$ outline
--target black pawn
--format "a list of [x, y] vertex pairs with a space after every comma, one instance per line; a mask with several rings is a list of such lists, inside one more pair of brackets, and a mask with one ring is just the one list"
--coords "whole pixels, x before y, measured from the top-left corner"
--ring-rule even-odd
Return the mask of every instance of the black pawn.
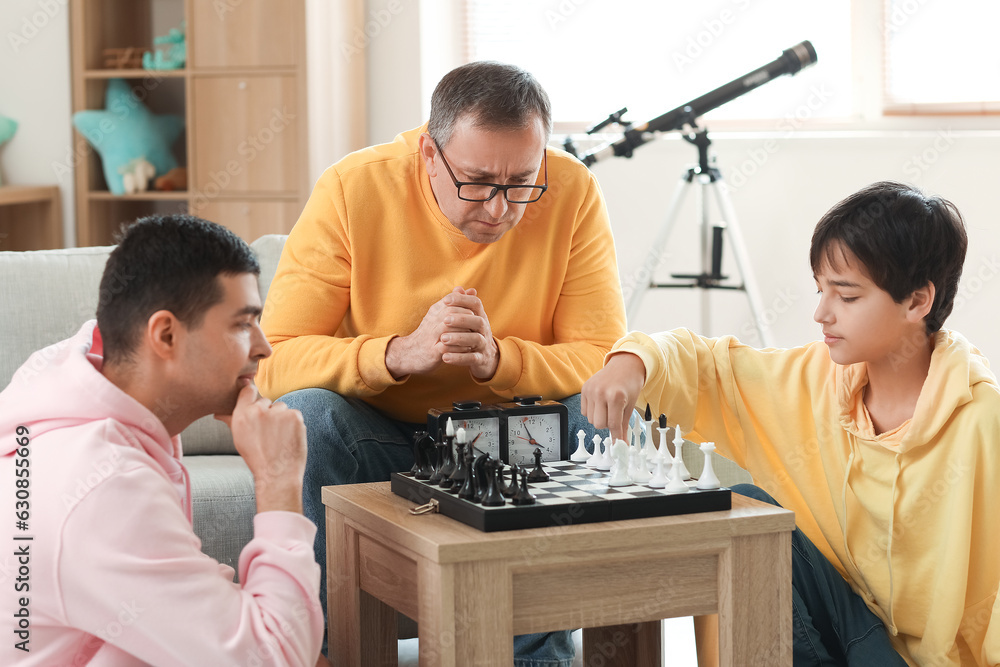
[[535, 448], [534, 455], [535, 462], [534, 467], [531, 472], [527, 476], [527, 481], [534, 483], [545, 482], [549, 481], [549, 475], [544, 470], [541, 463], [541, 449]]
[[510, 467], [511, 473], [511, 482], [503, 487], [502, 490], [503, 495], [508, 498], [513, 498], [518, 489], [518, 480], [517, 478], [518, 468], [515, 464]]
[[512, 504], [517, 505], [527, 505], [534, 504], [536, 499], [534, 495], [530, 493], [527, 486], [528, 478], [526, 472], [522, 467], [521, 472], [521, 480], [520, 485], [512, 500]]
[[500, 473], [500, 468], [503, 464], [498, 461], [488, 463], [486, 468], [487, 482], [487, 488], [481, 502], [483, 506], [492, 507], [505, 505], [506, 502], [498, 484], [497, 478]]

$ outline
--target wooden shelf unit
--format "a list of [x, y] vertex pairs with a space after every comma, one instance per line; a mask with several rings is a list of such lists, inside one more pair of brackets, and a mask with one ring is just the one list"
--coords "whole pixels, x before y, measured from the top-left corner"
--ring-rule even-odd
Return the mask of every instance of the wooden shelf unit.
[[0, 251], [15, 251], [53, 249], [61, 248], [63, 244], [63, 226], [60, 193], [58, 186], [0, 185]]
[[[188, 190], [117, 196], [108, 191], [99, 157], [80, 133], [74, 131], [77, 245], [109, 245], [122, 225], [144, 215], [185, 212], [226, 225], [249, 242], [266, 233], [288, 233], [309, 196], [304, 0], [246, 0], [218, 3], [201, 0], [71, 0], [72, 110], [103, 109], [107, 82], [114, 78], [126, 79], [139, 99], [155, 114], [170, 113], [184, 116], [186, 132], [173, 148], [179, 163], [188, 169]], [[104, 48], [153, 47], [153, 37], [177, 26], [182, 19], [186, 24], [187, 65], [181, 70], [105, 69], [102, 56]]]

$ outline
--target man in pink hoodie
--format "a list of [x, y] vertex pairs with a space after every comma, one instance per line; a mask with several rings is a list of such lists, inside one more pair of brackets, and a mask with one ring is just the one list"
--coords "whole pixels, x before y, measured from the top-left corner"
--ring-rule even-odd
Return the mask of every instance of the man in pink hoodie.
[[[86, 323], [74, 337], [34, 353], [0, 395], [0, 496], [8, 506], [2, 550], [15, 553], [16, 573], [0, 595], [0, 665], [317, 665], [324, 619], [318, 601], [319, 570], [311, 551], [316, 527], [302, 515], [301, 483], [306, 454], [305, 430], [300, 413], [260, 397], [252, 383], [259, 362], [272, 352], [257, 323], [262, 310], [257, 284], [259, 264], [248, 246], [225, 228], [188, 216], [143, 218], [130, 228], [109, 258], [101, 283], [97, 320]], [[254, 475], [257, 507], [253, 540], [243, 549], [239, 562], [239, 584], [232, 583], [233, 570], [204, 555], [192, 528], [190, 484], [181, 459], [180, 431], [206, 413], [229, 423], [236, 446]]]

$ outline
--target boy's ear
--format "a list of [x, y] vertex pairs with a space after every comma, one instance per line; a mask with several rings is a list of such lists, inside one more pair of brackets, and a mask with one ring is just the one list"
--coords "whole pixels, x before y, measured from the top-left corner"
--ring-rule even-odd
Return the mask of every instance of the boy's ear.
[[929, 313], [933, 305], [936, 292], [933, 282], [929, 282], [923, 287], [919, 288], [912, 293], [909, 298], [909, 305], [907, 311], [907, 318], [914, 322], [919, 322], [924, 320]]
[[152, 352], [158, 357], [165, 360], [174, 357], [177, 351], [178, 337], [180, 333], [180, 322], [170, 311], [160, 310], [152, 314], [147, 322], [146, 341]]

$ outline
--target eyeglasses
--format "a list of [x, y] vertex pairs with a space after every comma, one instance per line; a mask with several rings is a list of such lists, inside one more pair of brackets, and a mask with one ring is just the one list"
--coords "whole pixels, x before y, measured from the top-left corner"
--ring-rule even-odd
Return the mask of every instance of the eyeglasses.
[[547, 154], [543, 149], [544, 185], [504, 185], [491, 183], [471, 182], [461, 182], [457, 180], [441, 149], [435, 141], [435, 145], [450, 176], [458, 190], [458, 198], [464, 201], [479, 202], [489, 201], [495, 197], [498, 192], [502, 191], [507, 202], [514, 204], [524, 204], [538, 201], [547, 189]]

